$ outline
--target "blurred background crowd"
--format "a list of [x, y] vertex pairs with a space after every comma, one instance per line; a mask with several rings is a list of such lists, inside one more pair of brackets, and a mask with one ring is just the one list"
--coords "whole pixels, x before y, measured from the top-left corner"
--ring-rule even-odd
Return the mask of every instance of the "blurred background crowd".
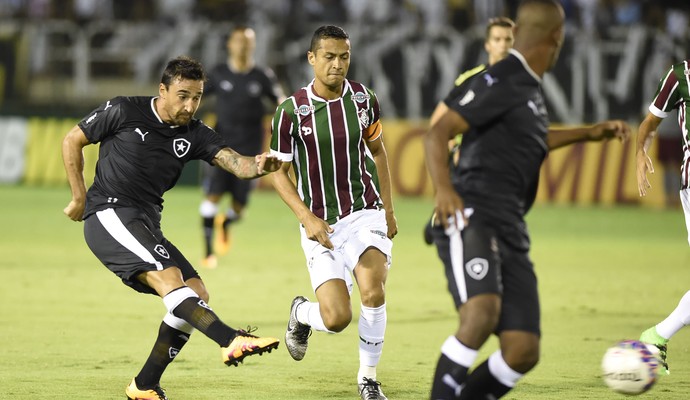
[[[118, 95], [153, 95], [166, 60], [184, 53], [200, 60], [209, 68], [226, 59], [225, 38], [233, 24], [245, 23], [257, 30], [257, 64], [273, 68], [287, 94], [308, 83], [311, 75], [305, 56], [313, 29], [326, 22], [343, 26], [351, 35], [353, 61], [349, 77], [370, 85], [379, 96], [385, 118], [426, 119], [439, 99], [443, 98], [460, 72], [486, 60], [482, 45], [486, 20], [498, 16], [513, 17], [519, 0], [0, 0], [0, 115], [52, 114], [78, 117], [106, 99]], [[566, 43], [556, 69], [546, 77], [544, 86], [553, 121], [576, 123], [612, 118], [639, 119], [646, 109], [660, 76], [671, 64], [690, 57], [690, 0], [561, 0], [567, 15]]]

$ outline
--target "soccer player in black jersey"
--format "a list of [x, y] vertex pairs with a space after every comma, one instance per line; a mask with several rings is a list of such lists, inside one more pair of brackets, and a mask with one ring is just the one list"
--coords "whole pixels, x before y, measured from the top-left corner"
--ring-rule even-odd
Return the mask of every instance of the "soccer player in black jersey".
[[[165, 369], [183, 347], [194, 329], [198, 329], [221, 347], [222, 360], [228, 365], [238, 365], [245, 357], [278, 348], [278, 339], [256, 337], [243, 330], [236, 330], [223, 323], [207, 304], [209, 297], [203, 282], [193, 267], [176, 246], [166, 239], [160, 228], [163, 194], [175, 185], [185, 163], [193, 159], [201, 159], [223, 168], [244, 179], [251, 179], [277, 170], [283, 163], [265, 153], [252, 157], [242, 156], [226, 146], [218, 134], [194, 117], [202, 96], [205, 77], [201, 64], [187, 57], [179, 57], [169, 62], [162, 76], [158, 97], [117, 97], [109, 100], [89, 114], [68, 132], [63, 142], [62, 149], [65, 168], [73, 197], [63, 212], [74, 221], [84, 220], [84, 234], [87, 244], [99, 260], [126, 284], [136, 291], [161, 296], [168, 311], [164, 317], [154, 346], [142, 369], [125, 390], [129, 399], [167, 399], [159, 381]], [[100, 143], [99, 155], [94, 182], [87, 192], [83, 176], [83, 146]]]
[[[530, 241], [524, 218], [535, 198], [541, 164], [549, 151], [575, 142], [614, 138], [627, 139], [630, 128], [621, 121], [606, 121], [590, 127], [556, 130], [550, 128], [541, 88], [542, 75], [556, 63], [563, 40], [564, 12], [557, 0], [524, 0], [518, 8], [514, 48], [508, 57], [492, 66], [478, 76], [449, 104], [449, 108], [432, 127], [425, 138], [426, 161], [435, 189], [435, 209], [440, 226], [433, 230], [439, 256], [443, 260], [449, 288], [458, 311], [460, 322], [458, 330], [443, 343], [432, 386], [431, 399], [477, 399], [500, 398], [513, 388], [521, 377], [538, 363], [540, 342], [540, 310], [536, 277], [529, 255]], [[456, 184], [452, 185], [447, 161], [448, 139], [464, 131]], [[492, 333], [498, 336], [500, 349], [469, 373], [481, 347]]]
[[[514, 22], [505, 16], [489, 19], [486, 29], [484, 47], [487, 53], [488, 59], [488, 65], [482, 64], [461, 73], [455, 81], [455, 86], [445, 98], [438, 103], [431, 116], [429, 123], [431, 127], [449, 109], [449, 105], [465, 88], [469, 81], [485, 70], [486, 68], [507, 57], [509, 49], [512, 48], [514, 40], [513, 33]], [[454, 169], [457, 165], [459, 161], [460, 134], [450, 140], [448, 145], [450, 150], [449, 161]], [[424, 227], [423, 237], [426, 243], [430, 245], [433, 243], [432, 229], [433, 219], [433, 215]]]
[[[255, 66], [254, 55], [256, 39], [254, 30], [246, 26], [238, 25], [232, 29], [227, 41], [228, 58], [226, 62], [218, 65], [209, 72], [208, 82], [204, 95], [215, 94], [215, 112], [217, 119], [215, 129], [223, 139], [226, 145], [242, 155], [253, 155], [261, 152], [264, 134], [263, 121], [268, 106], [274, 107], [285, 98], [272, 70]], [[218, 205], [224, 193], [229, 193], [232, 197], [230, 205], [222, 222], [215, 243], [215, 253], [222, 255], [229, 250], [230, 243], [229, 226], [240, 219], [249, 200], [249, 196], [257, 181], [241, 179], [221, 168], [207, 166], [203, 183], [205, 198], [200, 206], [206, 253], [201, 265], [208, 268], [217, 267], [217, 259], [214, 253], [214, 218], [218, 212]]]

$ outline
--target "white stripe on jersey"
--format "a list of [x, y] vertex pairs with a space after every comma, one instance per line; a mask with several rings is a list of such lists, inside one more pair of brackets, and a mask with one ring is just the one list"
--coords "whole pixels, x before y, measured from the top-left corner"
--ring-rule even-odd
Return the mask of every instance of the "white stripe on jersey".
[[[454, 221], [450, 220], [449, 222], [450, 226], [445, 232], [449, 239], [449, 252], [453, 274], [460, 298], [461, 302], [464, 303], [468, 300], [467, 288], [464, 273], [464, 260], [462, 236], [461, 234], [462, 226], [456, 228]], [[460, 224], [464, 223], [461, 217], [458, 222]]]
[[162, 264], [156, 260], [154, 256], [140, 243], [124, 225], [117, 215], [113, 208], [108, 209], [96, 212], [96, 215], [102, 225], [115, 240], [138, 256], [144, 261], [155, 265], [157, 270], [163, 270]]
[[[327, 113], [329, 125], [328, 131], [330, 136], [332, 168], [334, 177], [334, 186], [338, 189], [338, 172], [336, 163], [335, 146], [335, 135], [331, 133], [335, 131], [333, 123], [335, 122], [333, 119], [330, 108], [330, 102], [326, 102], [325, 108]], [[335, 201], [337, 205], [337, 213], [336, 217], [339, 217], [343, 211], [338, 190], [335, 190]], [[346, 138], [348, 135], [348, 128], [346, 119], [343, 119], [344, 128], [346, 133]], [[324, 220], [332, 217], [327, 213], [327, 209], [324, 209]], [[343, 110], [343, 116], [345, 115], [342, 98], [338, 102]], [[322, 188], [324, 197], [324, 206], [326, 203], [326, 198], [325, 189], [322, 184]], [[352, 192], [351, 184], [348, 179], [348, 192]], [[349, 150], [349, 147], [345, 148]]]

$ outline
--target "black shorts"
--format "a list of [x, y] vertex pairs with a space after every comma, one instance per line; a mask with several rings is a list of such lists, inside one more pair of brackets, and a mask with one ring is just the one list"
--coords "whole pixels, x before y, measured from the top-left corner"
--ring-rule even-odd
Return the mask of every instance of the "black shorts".
[[205, 164], [204, 169], [203, 189], [206, 195], [221, 195], [225, 193], [231, 193], [233, 200], [244, 206], [248, 203], [250, 193], [256, 186], [258, 180], [247, 180], [239, 178], [233, 174], [219, 167]]
[[103, 210], [89, 216], [84, 222], [84, 233], [87, 244], [96, 257], [111, 271], [121, 278], [124, 284], [140, 292], [145, 293], [157, 294], [155, 290], [137, 280], [136, 276], [140, 273], [148, 271], [155, 271], [174, 266], [180, 269], [185, 281], [191, 278], [199, 278], [198, 274], [191, 264], [174, 245], [165, 238], [161, 232], [159, 223], [152, 221], [149, 216], [137, 209], [124, 207]]
[[434, 226], [433, 235], [438, 254], [444, 264], [448, 287], [457, 308], [473, 296], [485, 293], [495, 293], [501, 296], [501, 313], [496, 333], [506, 330], [519, 330], [540, 334], [540, 307], [537, 286], [537, 280], [532, 263], [529, 257], [529, 245], [520, 245], [525, 242], [525, 233], [519, 229], [503, 228], [497, 229], [488, 224], [470, 218], [468, 225], [460, 232], [444, 231], [441, 226]]

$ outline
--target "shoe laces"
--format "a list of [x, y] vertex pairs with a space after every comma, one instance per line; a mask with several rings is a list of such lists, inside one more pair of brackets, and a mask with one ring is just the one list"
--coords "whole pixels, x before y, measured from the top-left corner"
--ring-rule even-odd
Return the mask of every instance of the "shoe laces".
[[165, 393], [159, 384], [152, 389], [157, 395], [159, 400], [168, 400]]
[[236, 334], [236, 338], [237, 336], [241, 336], [257, 338], [257, 336], [250, 334], [258, 330], [258, 327], [254, 326], [248, 325], [246, 329], [241, 329], [237, 330]]
[[379, 400], [380, 388], [381, 382], [368, 378], [363, 378], [362, 386], [360, 394], [364, 393], [366, 399], [371, 400]]
[[294, 330], [294, 335], [297, 340], [301, 343], [306, 343], [309, 337], [311, 336], [312, 332], [311, 328], [308, 325], [302, 324], [298, 322], [297, 325]]

